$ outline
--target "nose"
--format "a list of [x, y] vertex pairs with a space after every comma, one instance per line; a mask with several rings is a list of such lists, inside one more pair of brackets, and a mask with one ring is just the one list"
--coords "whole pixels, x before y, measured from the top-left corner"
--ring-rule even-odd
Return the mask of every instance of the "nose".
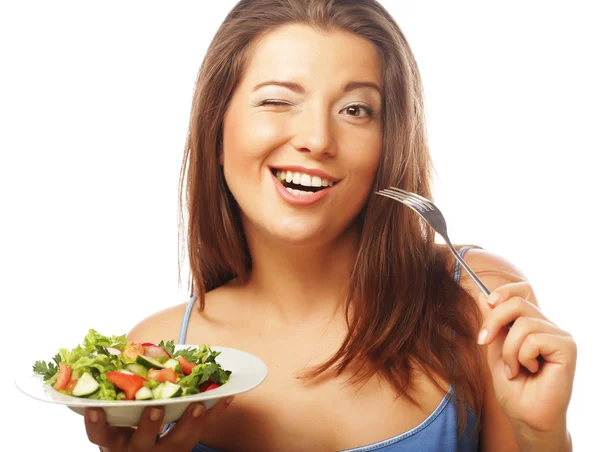
[[332, 128], [332, 120], [330, 116], [330, 112], [325, 108], [320, 108], [314, 105], [310, 108], [306, 108], [295, 116], [294, 133], [291, 142], [292, 146], [297, 150], [303, 152], [309, 152], [317, 157], [334, 156], [336, 152], [334, 134]]

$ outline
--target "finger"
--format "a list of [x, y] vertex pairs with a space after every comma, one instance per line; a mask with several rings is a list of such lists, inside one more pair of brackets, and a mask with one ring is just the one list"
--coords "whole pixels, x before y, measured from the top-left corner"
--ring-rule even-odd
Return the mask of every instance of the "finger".
[[546, 362], [551, 363], [565, 365], [575, 365], [577, 351], [575, 343], [573, 339], [570, 335], [560, 335], [545, 333], [539, 333], [535, 334], [530, 334], [525, 340], [519, 352], [519, 362], [527, 362], [541, 355]]
[[191, 450], [197, 442], [201, 439], [202, 429], [202, 424], [207, 409], [203, 403], [192, 403], [186, 410], [184, 414], [160, 441], [160, 445], [166, 447], [166, 450]]
[[232, 403], [226, 399], [220, 399], [215, 406], [207, 410], [204, 404], [200, 403], [190, 405], [182, 417], [160, 442], [162, 444], [168, 445], [168, 450], [179, 450], [178, 447], [184, 450], [191, 449], [198, 442], [202, 439], [203, 430], [209, 421], [218, 416]]
[[509, 325], [520, 317], [529, 317], [540, 318], [548, 321], [538, 308], [521, 297], [514, 297], [497, 306], [488, 314], [483, 323], [479, 334], [478, 343], [482, 345], [492, 343], [500, 331], [504, 327]]
[[521, 297], [535, 304], [536, 300], [535, 295], [531, 286], [528, 282], [516, 282], [514, 283], [509, 283], [501, 286], [492, 291], [487, 298], [487, 302], [492, 306], [496, 306], [514, 297]]
[[217, 417], [225, 410], [230, 406], [234, 399], [234, 396], [224, 398], [220, 399], [214, 406], [207, 411], [206, 416], [209, 419]]
[[477, 301], [484, 318], [487, 318], [487, 316], [493, 309], [493, 305], [492, 305], [488, 302], [488, 298], [482, 293], [480, 293], [477, 298]]
[[128, 451], [127, 445], [134, 429], [126, 427], [117, 427], [107, 424], [104, 410], [97, 408], [86, 410], [84, 417], [87, 435], [90, 442], [97, 445], [103, 450], [106, 448], [113, 452]]
[[87, 409], [84, 416], [84, 419], [87, 435], [90, 442], [100, 447], [108, 447], [110, 438], [108, 425], [107, 425], [104, 410], [95, 408], [97, 409]]
[[502, 358], [505, 364], [505, 371], [509, 379], [518, 374], [521, 365], [525, 366], [531, 373], [536, 373], [539, 368], [539, 363], [537, 356], [523, 361], [519, 359], [519, 353], [527, 337], [533, 334], [544, 333], [563, 335], [567, 334], [551, 323], [539, 318], [529, 317], [519, 317], [510, 329], [504, 341], [502, 352]]
[[148, 407], [143, 413], [138, 427], [131, 438], [129, 449], [132, 452], [145, 452], [152, 449], [151, 448], [155, 445], [159, 435], [161, 433], [162, 421], [164, 417], [164, 407]]

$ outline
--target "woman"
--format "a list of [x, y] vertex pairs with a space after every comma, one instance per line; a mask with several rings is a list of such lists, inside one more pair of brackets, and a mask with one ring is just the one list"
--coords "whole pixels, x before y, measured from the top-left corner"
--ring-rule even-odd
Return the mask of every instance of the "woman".
[[209, 409], [194, 403], [179, 422], [161, 437], [163, 410], [147, 409], [137, 430], [106, 427], [103, 411], [89, 410], [85, 418], [89, 439], [106, 451], [274, 451], [535, 450], [571, 450], [566, 415], [572, 387], [577, 349], [571, 337], [544, 317], [526, 280], [511, 263], [480, 249], [460, 248], [469, 264], [493, 292], [487, 300], [459, 270], [447, 249], [434, 243], [434, 234], [406, 207], [375, 195], [374, 191], [391, 185], [431, 197], [431, 166], [426, 139], [420, 76], [410, 48], [396, 23], [375, 0], [241, 0], [228, 15], [211, 44], [198, 77], [182, 176], [182, 190], [187, 196], [187, 240], [195, 299], [144, 319], [129, 333], [129, 341], [156, 341], [172, 338], [192, 344], [204, 343], [241, 348], [261, 358], [269, 367], [269, 376], [259, 388]]

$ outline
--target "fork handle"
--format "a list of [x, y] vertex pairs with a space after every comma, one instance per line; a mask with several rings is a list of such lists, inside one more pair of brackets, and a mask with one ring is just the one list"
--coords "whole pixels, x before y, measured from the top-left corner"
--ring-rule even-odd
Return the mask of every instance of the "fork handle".
[[443, 237], [448, 245], [452, 253], [461, 265], [467, 272], [471, 277], [479, 288], [484, 294], [487, 298], [490, 294], [490, 291], [477, 276], [467, 264], [455, 249], [453, 245], [452, 245], [447, 237]]

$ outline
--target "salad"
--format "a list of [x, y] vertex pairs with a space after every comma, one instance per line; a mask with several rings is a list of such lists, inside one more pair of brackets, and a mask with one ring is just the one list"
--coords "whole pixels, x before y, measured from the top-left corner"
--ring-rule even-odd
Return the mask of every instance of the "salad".
[[126, 335], [108, 337], [99, 334], [94, 329], [90, 329], [82, 344], [73, 349], [60, 349], [58, 354], [54, 356], [52, 362], [36, 361], [33, 367], [34, 372], [43, 376], [44, 382], [52, 385], [55, 390], [71, 396], [104, 400], [139, 400], [162, 399], [191, 395], [215, 389], [226, 383], [231, 375], [231, 371], [225, 370], [215, 361], [220, 352], [212, 351], [208, 345], [202, 345], [196, 348], [188, 348], [176, 351], [173, 341], [154, 343], [127, 342]]

